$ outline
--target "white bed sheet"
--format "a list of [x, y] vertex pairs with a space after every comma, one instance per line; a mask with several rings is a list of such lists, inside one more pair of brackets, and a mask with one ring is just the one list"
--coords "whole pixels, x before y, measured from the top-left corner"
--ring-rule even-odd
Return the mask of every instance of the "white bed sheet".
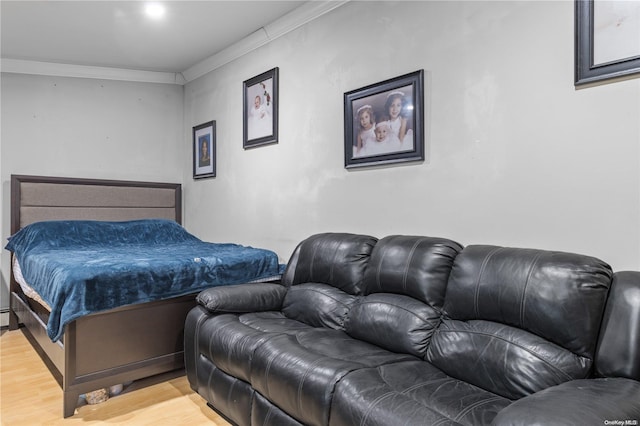
[[37, 302], [51, 312], [51, 308], [41, 297], [26, 281], [22, 273], [21, 268], [17, 259], [16, 256], [13, 256], [13, 274], [16, 281], [20, 286], [24, 294], [31, 299]]

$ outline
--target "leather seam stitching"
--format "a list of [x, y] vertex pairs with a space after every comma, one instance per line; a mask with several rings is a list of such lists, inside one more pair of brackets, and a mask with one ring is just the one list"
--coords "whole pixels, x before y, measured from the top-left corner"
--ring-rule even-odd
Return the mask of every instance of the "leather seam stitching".
[[499, 251], [504, 249], [501, 247], [496, 247], [487, 255], [483, 261], [475, 284], [474, 299], [474, 313], [477, 319], [480, 317], [479, 309], [479, 305], [478, 300], [479, 302], [480, 285], [481, 279], [488, 264], [491, 258]]
[[527, 295], [527, 291], [531, 277], [538, 262], [543, 253], [539, 252], [535, 257], [532, 263], [528, 272], [520, 302], [520, 327], [525, 329], [524, 325], [525, 309]]
[[427, 240], [423, 238], [416, 241], [411, 249], [407, 259], [407, 264], [406, 262], [405, 270], [403, 276], [402, 288], [405, 293], [408, 293], [407, 288], [407, 279], [409, 272], [411, 263], [413, 259], [413, 257], [417, 248], [422, 242]]

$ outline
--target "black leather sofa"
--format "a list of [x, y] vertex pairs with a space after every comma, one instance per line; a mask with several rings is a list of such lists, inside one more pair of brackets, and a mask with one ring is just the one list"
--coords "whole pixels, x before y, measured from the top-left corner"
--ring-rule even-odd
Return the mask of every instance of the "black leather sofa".
[[191, 387], [230, 422], [240, 425], [381, 425], [637, 425], [640, 421], [640, 272], [613, 272], [605, 262], [592, 257], [569, 253], [481, 245], [463, 246], [449, 239], [411, 236], [389, 236], [379, 240], [370, 236], [331, 233], [315, 235], [300, 243], [293, 253], [280, 284], [247, 284], [207, 289], [198, 295], [198, 305], [187, 316], [185, 331], [186, 371]]

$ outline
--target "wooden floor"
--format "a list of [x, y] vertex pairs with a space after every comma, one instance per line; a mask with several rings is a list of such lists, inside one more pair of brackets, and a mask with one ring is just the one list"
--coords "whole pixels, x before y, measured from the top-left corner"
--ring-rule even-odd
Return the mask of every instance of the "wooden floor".
[[192, 391], [185, 376], [176, 373], [138, 381], [126, 387], [122, 393], [100, 404], [78, 406], [75, 415], [66, 419], [62, 419], [62, 390], [53, 376], [20, 330], [12, 331], [2, 330], [0, 337], [0, 424], [4, 426], [25, 425], [86, 425], [109, 424], [146, 425], [194, 425], [229, 426], [227, 422], [207, 406], [203, 399]]

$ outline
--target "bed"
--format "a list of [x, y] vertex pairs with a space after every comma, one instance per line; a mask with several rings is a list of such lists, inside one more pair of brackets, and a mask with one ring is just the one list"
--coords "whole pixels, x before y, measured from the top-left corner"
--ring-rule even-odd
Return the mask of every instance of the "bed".
[[[195, 296], [202, 288], [202, 274], [198, 275], [200, 284], [196, 285], [193, 277], [183, 280], [189, 284], [179, 288], [174, 281], [166, 285], [170, 291], [152, 295], [147, 282], [145, 290], [135, 290], [145, 296], [134, 301], [126, 291], [108, 293], [109, 305], [84, 302], [91, 299], [85, 294], [72, 293], [80, 286], [74, 285], [64, 290], [70, 294], [74, 312], [63, 315], [56, 312], [64, 308], [42, 287], [43, 299], [33, 298], [25, 278], [37, 281], [54, 274], [33, 272], [36, 263], [23, 256], [26, 265], [14, 261], [21, 257], [17, 255], [12, 260], [10, 322], [10, 330], [23, 325], [34, 347], [42, 356], [63, 389], [63, 417], [73, 416], [80, 394], [154, 375], [183, 368], [183, 331], [185, 315], [195, 304]], [[120, 239], [147, 233], [152, 241], [157, 230], [177, 234], [181, 244], [186, 239], [188, 244], [206, 244], [182, 230], [181, 188], [179, 184], [14, 175], [11, 179], [11, 237], [9, 244], [55, 234], [60, 226], [71, 226], [71, 231], [64, 227], [62, 232], [84, 239], [86, 235], [97, 235], [98, 243], [103, 229], [120, 232]], [[232, 273], [215, 273], [219, 280], [208, 284], [221, 285], [254, 279], [264, 281], [277, 280], [283, 265], [278, 265], [274, 266], [273, 259], [259, 262], [262, 266], [256, 276], [246, 277], [237, 275], [238, 266], [230, 267]], [[157, 279], [164, 279], [159, 266], [151, 261], [148, 274], [139, 270], [122, 277], [114, 275], [115, 282], [152, 275]], [[189, 252], [190, 248], [182, 248], [195, 268], [202, 268], [209, 258]], [[95, 275], [89, 281], [96, 288], [106, 288]], [[231, 250], [235, 244], [224, 245], [224, 250]], [[180, 263], [180, 271], [191, 271]], [[94, 252], [104, 252], [104, 247], [100, 246]], [[63, 281], [73, 281], [70, 273]], [[118, 252], [115, 241], [112, 251]], [[162, 244], [168, 239], [163, 233]], [[20, 250], [12, 247], [17, 254]]]

